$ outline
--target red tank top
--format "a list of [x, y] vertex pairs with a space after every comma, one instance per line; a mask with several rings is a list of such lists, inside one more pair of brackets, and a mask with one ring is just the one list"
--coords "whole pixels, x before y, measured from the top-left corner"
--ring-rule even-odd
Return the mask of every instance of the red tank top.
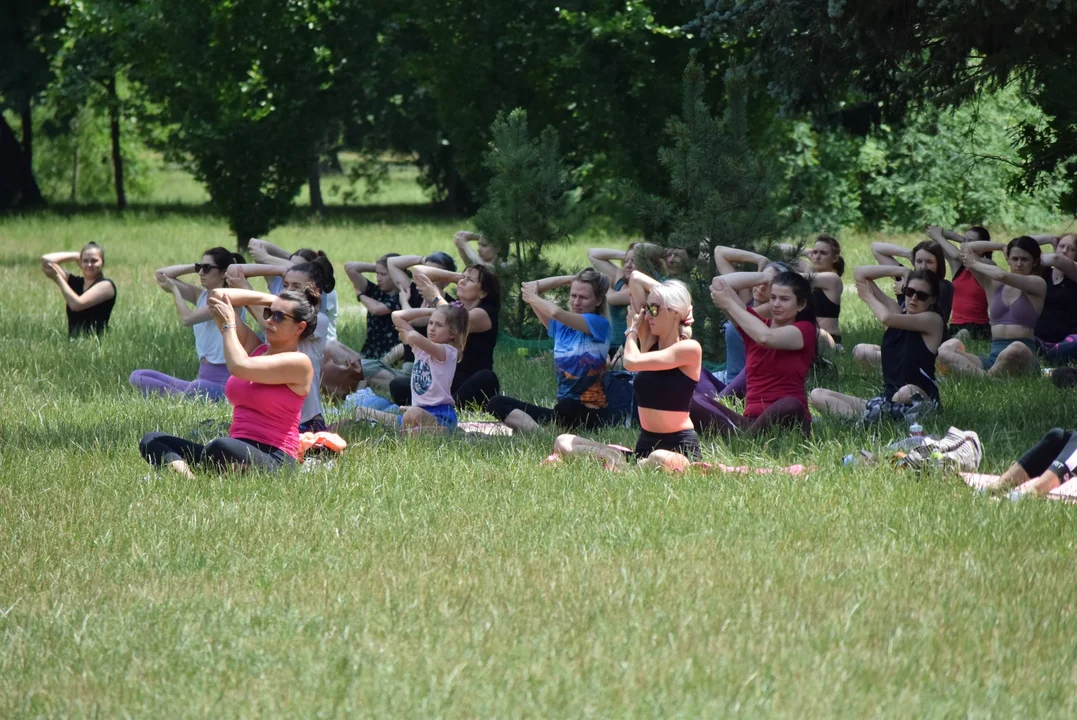
[[[305, 396], [299, 396], [286, 385], [263, 384], [241, 379], [233, 375], [228, 380], [225, 386], [225, 394], [234, 407], [233, 420], [229, 433], [230, 437], [257, 441], [283, 450], [290, 456], [297, 457], [299, 442], [298, 425]], [[252, 357], [264, 354], [269, 347], [263, 344], [252, 353]]]
[[955, 325], [972, 324], [989, 324], [987, 295], [971, 272], [962, 267], [953, 279], [953, 305], [950, 323]]

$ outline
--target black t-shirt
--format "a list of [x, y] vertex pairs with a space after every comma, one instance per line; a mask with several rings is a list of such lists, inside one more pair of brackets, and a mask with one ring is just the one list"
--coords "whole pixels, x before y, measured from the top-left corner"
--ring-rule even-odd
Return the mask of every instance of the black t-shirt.
[[1051, 271], [1047, 271], [1045, 277], [1047, 288], [1043, 309], [1035, 326], [1035, 336], [1045, 342], [1052, 343], [1062, 342], [1068, 335], [1077, 333], [1077, 283], [1064, 275], [1061, 283], [1054, 284]]
[[499, 308], [492, 302], [483, 301], [477, 308], [485, 311], [490, 319], [491, 327], [487, 332], [469, 333], [463, 355], [458, 365], [454, 378], [453, 387], [454, 393], [456, 388], [477, 371], [485, 369], [493, 370], [494, 362], [494, 351], [498, 334]]
[[[81, 311], [75, 311], [65, 306], [68, 323], [69, 336], [73, 337], [90, 332], [100, 335], [107, 329], [116, 298], [116, 289], [114, 283], [106, 278], [101, 278], [96, 284], [104, 282], [113, 286], [113, 297], [105, 301]], [[76, 294], [81, 295], [85, 292], [85, 278], [70, 273], [67, 278], [68, 285]]]
[[383, 291], [374, 283], [368, 282], [365, 291], [357, 297], [361, 300], [362, 294], [386, 306], [391, 311], [383, 315], [375, 315], [368, 312], [366, 339], [360, 354], [363, 359], [379, 359], [394, 347], [398, 341], [398, 334], [392, 321], [391, 312], [400, 309], [399, 293], [395, 292], [388, 293]]

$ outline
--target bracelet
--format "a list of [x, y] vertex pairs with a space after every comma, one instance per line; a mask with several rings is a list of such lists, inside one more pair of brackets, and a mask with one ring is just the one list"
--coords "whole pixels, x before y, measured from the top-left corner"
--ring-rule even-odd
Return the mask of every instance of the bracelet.
[[223, 331], [229, 329], [235, 329], [237, 325], [233, 324], [226, 324], [221, 326], [221, 330]]

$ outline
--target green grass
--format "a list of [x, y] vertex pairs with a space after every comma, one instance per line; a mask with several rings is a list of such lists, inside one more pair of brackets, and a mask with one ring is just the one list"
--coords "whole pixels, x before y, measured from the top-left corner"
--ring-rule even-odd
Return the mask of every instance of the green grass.
[[[584, 462], [540, 468], [554, 434], [512, 440], [400, 439], [375, 430], [361, 433], [335, 465], [281, 477], [201, 475], [195, 483], [153, 473], [137, 454], [137, 440], [150, 429], [189, 433], [205, 419], [227, 420], [229, 409], [202, 403], [140, 399], [126, 383], [129, 372], [142, 366], [190, 376], [195, 370], [190, 331], [178, 326], [169, 298], [151, 284], [151, 271], [232, 239], [223, 221], [209, 216], [136, 211], [127, 215], [33, 216], [0, 219], [0, 345], [6, 362], [0, 413], [0, 718], [47, 715], [214, 716], [835, 716], [1074, 716], [1074, 638], [1070, 598], [1075, 541], [1071, 508], [1049, 503], [998, 504], [971, 495], [961, 483], [931, 474], [920, 478], [886, 468], [842, 468], [840, 456], [863, 447], [877, 449], [903, 430], [819, 423], [810, 442], [790, 437], [705, 443], [706, 459], [771, 466], [803, 461], [819, 468], [805, 478], [610, 473]], [[980, 431], [986, 447], [985, 469], [999, 471], [1046, 429], [1070, 422], [1072, 400], [1037, 378], [999, 383], [945, 382], [946, 415], [928, 422], [929, 432], [955, 425]], [[36, 268], [42, 251], [79, 247], [90, 239], [102, 242], [120, 294], [111, 332], [103, 342], [66, 340], [60, 295]], [[447, 249], [458, 222], [397, 214], [357, 221], [301, 222], [272, 233], [279, 245], [324, 247], [335, 261], [371, 258], [384, 252]], [[550, 366], [506, 353], [496, 360], [507, 391], [536, 399], [552, 399]], [[842, 320], [849, 345], [880, 335], [861, 304], [848, 293]], [[364, 324], [353, 297], [341, 292], [342, 339], [358, 345]], [[868, 395], [878, 378], [860, 373], [842, 359], [839, 388]], [[866, 238], [844, 237], [852, 263], [867, 260]], [[586, 240], [557, 250], [560, 259], [581, 264]], [[602, 436], [631, 445], [634, 433], [621, 429]]]

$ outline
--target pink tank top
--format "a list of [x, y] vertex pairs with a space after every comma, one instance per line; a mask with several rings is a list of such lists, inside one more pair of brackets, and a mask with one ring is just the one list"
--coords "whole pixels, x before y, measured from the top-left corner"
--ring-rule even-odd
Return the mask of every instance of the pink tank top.
[[[234, 438], [251, 440], [281, 449], [293, 457], [297, 457], [299, 441], [298, 425], [305, 396], [299, 396], [286, 385], [263, 384], [241, 379], [233, 375], [229, 377], [225, 387], [225, 394], [234, 407], [233, 420], [228, 434]], [[262, 345], [252, 353], [252, 357], [264, 354], [269, 345]]]

